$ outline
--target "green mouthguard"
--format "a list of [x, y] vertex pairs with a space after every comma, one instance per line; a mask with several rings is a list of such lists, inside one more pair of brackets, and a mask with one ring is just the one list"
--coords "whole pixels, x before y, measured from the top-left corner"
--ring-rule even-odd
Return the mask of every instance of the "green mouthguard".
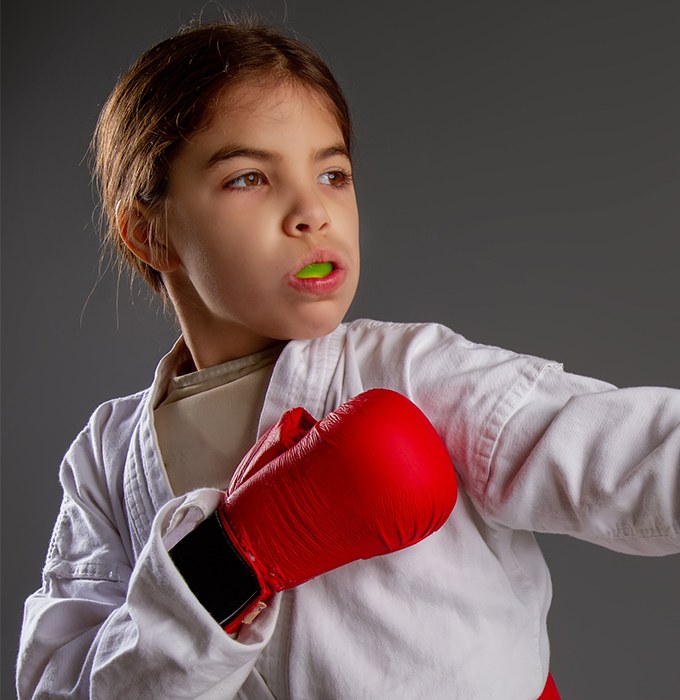
[[295, 276], [298, 278], [323, 278], [329, 275], [333, 270], [333, 264], [329, 262], [323, 262], [321, 263], [315, 263], [308, 265], [299, 271]]

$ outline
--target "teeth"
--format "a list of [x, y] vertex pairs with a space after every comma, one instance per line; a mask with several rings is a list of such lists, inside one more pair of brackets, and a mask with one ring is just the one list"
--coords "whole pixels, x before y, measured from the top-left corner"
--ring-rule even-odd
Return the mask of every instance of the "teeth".
[[323, 262], [319, 263], [313, 263], [300, 270], [295, 276], [298, 278], [323, 278], [329, 275], [334, 270], [333, 264], [329, 262]]

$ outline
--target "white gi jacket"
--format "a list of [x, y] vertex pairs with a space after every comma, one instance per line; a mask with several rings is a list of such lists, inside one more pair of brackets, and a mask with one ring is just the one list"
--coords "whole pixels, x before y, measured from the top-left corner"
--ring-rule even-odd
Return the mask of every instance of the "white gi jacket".
[[260, 432], [272, 425], [287, 408], [300, 405], [319, 418], [356, 394], [373, 387], [387, 387], [405, 394], [421, 407], [446, 441], [458, 472], [461, 489], [457, 506], [442, 529], [417, 545], [392, 554], [347, 565], [275, 597], [270, 606], [235, 639], [225, 634], [198, 602], [174, 568], [166, 550], [215, 507], [220, 493], [207, 488], [173, 499], [153, 429], [153, 406], [162, 398], [175, 354], [162, 359], [150, 390], [101, 405], [67, 454], [61, 470], [64, 498], [47, 557], [42, 588], [27, 600], [19, 661], [19, 698], [91, 697], [100, 700], [132, 698], [348, 700], [395, 698], [399, 700], [529, 700], [541, 694], [550, 661], [545, 621], [551, 597], [550, 575], [530, 530], [568, 534], [623, 552], [653, 555], [680, 552], [680, 390], [656, 388], [617, 389], [605, 383], [564, 373], [558, 364], [472, 343], [441, 326], [357, 321], [315, 341], [290, 341], [276, 364], [261, 417]]

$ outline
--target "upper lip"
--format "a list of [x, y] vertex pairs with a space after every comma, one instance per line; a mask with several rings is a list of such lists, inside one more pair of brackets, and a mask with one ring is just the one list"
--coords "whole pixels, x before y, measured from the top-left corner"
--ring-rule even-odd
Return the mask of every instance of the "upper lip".
[[329, 249], [324, 248], [320, 248], [309, 253], [300, 260], [296, 268], [291, 273], [293, 276], [309, 265], [319, 263], [328, 262], [332, 264], [335, 269], [344, 269], [345, 266], [340, 257], [337, 253]]

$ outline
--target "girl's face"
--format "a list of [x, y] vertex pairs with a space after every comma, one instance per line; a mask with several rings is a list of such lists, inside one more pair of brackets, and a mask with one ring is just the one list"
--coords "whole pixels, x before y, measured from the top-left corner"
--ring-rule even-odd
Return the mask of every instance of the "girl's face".
[[208, 126], [189, 137], [170, 168], [166, 221], [170, 266], [163, 276], [198, 368], [261, 350], [275, 340], [318, 337], [332, 331], [342, 320], [354, 296], [359, 276], [358, 210], [351, 175], [351, 164], [338, 123], [320, 95], [303, 86], [235, 84], [220, 95]]

